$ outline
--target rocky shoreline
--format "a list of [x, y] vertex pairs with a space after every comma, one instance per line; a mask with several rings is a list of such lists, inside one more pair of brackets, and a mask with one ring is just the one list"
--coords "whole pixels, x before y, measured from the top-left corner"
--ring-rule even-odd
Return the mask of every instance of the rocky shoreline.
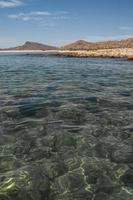
[[133, 49], [131, 48], [125, 48], [121, 49], [117, 48], [119, 49], [108, 49], [92, 50], [62, 50], [58, 51], [59, 54], [67, 57], [102, 57], [107, 58], [105, 57], [116, 58], [125, 58], [129, 60], [133, 60]]
[[116, 49], [107, 49], [89, 50], [48, 50], [42, 51], [44, 50], [8, 50], [0, 51], [0, 54], [33, 54], [39, 53], [44, 54], [46, 53], [50, 55], [62, 56], [69, 57], [76, 57], [80, 58], [93, 57], [97, 57], [108, 58], [106, 57], [113, 58], [125, 58], [127, 60], [133, 60], [133, 49], [131, 48], [120, 48]]

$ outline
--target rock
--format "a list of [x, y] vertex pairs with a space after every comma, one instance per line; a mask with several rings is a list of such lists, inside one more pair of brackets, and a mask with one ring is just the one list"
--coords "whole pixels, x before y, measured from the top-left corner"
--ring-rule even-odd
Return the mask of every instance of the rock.
[[133, 161], [133, 149], [131, 145], [129, 144], [130, 145], [124, 144], [120, 144], [116, 146], [112, 152], [111, 159], [113, 162], [120, 163], [132, 163]]
[[52, 186], [53, 191], [57, 193], [55, 193], [56, 198], [55, 199], [65, 200], [66, 199], [76, 199], [80, 200], [84, 199], [91, 200], [92, 196], [92, 192], [90, 191], [88, 186], [84, 180], [84, 177], [79, 168], [79, 170], [74, 171], [70, 172], [67, 174], [63, 176], [56, 179], [54, 184]]
[[60, 133], [56, 134], [55, 137], [55, 141], [54, 148], [58, 150], [61, 150], [59, 149], [66, 147], [64, 146], [71, 148], [69, 147], [73, 147], [73, 149], [76, 145], [76, 141], [73, 136], [66, 132], [63, 133], [65, 134]]
[[128, 60], [131, 60], [132, 62], [133, 58], [133, 54], [132, 56], [128, 56]]
[[100, 177], [99, 175], [99, 179], [96, 188], [97, 186], [96, 192], [103, 192], [109, 194], [111, 194], [118, 191], [118, 193], [120, 189], [120, 185], [119, 184], [112, 181], [111, 178], [105, 175], [101, 175]]
[[108, 200], [109, 199], [109, 195], [103, 192], [100, 192], [96, 194], [94, 200]]
[[123, 181], [125, 185], [125, 186], [133, 188], [133, 169], [129, 169], [129, 171], [128, 169], [122, 177], [121, 175], [121, 181]]
[[21, 163], [16, 158], [11, 155], [9, 156], [0, 156], [0, 172], [2, 173], [13, 170], [21, 166]]
[[125, 187], [122, 187], [119, 193], [115, 193], [111, 195], [110, 194], [109, 200], [132, 200], [133, 198], [133, 190], [129, 188]]
[[60, 109], [58, 113], [59, 118], [66, 120], [71, 120], [72, 122], [78, 124], [76, 123], [80, 124], [84, 124], [85, 120], [85, 113], [79, 108], [75, 105], [71, 104], [73, 105], [69, 104], [71, 105], [67, 104], [69, 105], [61, 106]]

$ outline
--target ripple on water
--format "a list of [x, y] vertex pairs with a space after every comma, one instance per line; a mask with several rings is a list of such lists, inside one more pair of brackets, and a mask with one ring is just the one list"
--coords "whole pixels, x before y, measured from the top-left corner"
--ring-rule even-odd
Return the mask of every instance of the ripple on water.
[[125, 200], [129, 200], [133, 199], [133, 142], [132, 128], [133, 116], [133, 68], [131, 62], [118, 59], [83, 58], [66, 58], [53, 56], [35, 55], [0, 55], [0, 200], [7, 200], [85, 200], [114, 200], [118, 199]]

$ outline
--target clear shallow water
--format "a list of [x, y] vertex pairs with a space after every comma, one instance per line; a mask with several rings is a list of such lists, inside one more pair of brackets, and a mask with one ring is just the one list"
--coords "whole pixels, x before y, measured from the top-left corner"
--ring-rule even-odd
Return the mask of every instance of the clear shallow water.
[[133, 200], [133, 63], [123, 60], [116, 59], [88, 58], [68, 58], [52, 56], [32, 55], [0, 55], [0, 200], [101, 200]]

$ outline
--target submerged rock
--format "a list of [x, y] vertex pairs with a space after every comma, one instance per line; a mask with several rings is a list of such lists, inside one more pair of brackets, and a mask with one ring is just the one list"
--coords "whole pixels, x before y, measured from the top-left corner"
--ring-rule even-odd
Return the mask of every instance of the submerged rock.
[[129, 169], [129, 171], [128, 169], [122, 177], [121, 175], [121, 180], [124, 182], [125, 186], [133, 188], [133, 169]]
[[76, 123], [80, 124], [84, 124], [85, 120], [85, 112], [84, 112], [79, 108], [75, 105], [71, 104], [73, 105], [69, 104], [71, 105], [67, 104], [69, 105], [61, 106], [59, 111], [58, 114], [59, 118], [66, 120], [71, 120], [72, 122], [78, 124]]
[[133, 147], [129, 144], [130, 145], [124, 144], [121, 144], [117, 145], [114, 149], [113, 151], [112, 149], [112, 153], [111, 157], [112, 161], [116, 162], [117, 163], [133, 163]]

